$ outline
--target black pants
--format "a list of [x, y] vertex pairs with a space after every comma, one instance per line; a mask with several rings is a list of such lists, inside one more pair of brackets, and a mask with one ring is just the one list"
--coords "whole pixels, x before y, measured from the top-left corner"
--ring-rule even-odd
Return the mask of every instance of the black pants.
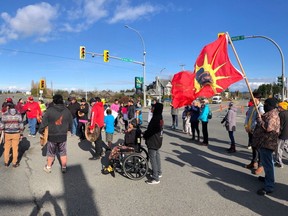
[[102, 149], [103, 143], [101, 131], [102, 131], [102, 128], [100, 128], [100, 133], [96, 141], [95, 142], [95, 156], [97, 157], [101, 156], [103, 150]]
[[200, 136], [199, 125], [199, 121], [198, 120], [196, 121], [191, 122], [192, 136], [194, 139], [195, 137], [195, 130], [197, 133], [198, 138]]
[[203, 143], [209, 144], [208, 143], [208, 122], [202, 122], [202, 127], [203, 139]]

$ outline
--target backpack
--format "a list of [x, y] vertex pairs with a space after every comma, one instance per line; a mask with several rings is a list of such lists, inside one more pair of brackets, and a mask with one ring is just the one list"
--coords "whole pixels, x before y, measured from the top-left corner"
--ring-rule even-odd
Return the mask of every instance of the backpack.
[[212, 119], [212, 113], [209, 109], [208, 118], [208, 119]]

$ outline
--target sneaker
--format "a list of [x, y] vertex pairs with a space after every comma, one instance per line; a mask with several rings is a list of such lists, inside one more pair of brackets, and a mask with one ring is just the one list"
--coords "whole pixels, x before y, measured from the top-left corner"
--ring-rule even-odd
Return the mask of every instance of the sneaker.
[[37, 136], [33, 135], [31, 136], [34, 138]]
[[160, 177], [158, 178], [162, 178], [162, 174], [158, 176]]
[[51, 167], [48, 167], [46, 164], [44, 167], [44, 171], [47, 173], [51, 173]]
[[247, 149], [252, 149], [252, 147], [250, 146], [248, 146]]
[[29, 134], [28, 134], [29, 137], [33, 135]]
[[[154, 175], [150, 174], [150, 177], [153, 178], [153, 176]], [[157, 177], [162, 178], [162, 174]]]
[[91, 160], [97, 160], [101, 158], [98, 156], [94, 156], [88, 159]]
[[66, 173], [67, 171], [67, 167], [62, 167], [61, 170], [62, 173]]
[[160, 182], [160, 180], [157, 181], [153, 179], [154, 180], [149, 180], [145, 181], [146, 183], [152, 185], [159, 184]]

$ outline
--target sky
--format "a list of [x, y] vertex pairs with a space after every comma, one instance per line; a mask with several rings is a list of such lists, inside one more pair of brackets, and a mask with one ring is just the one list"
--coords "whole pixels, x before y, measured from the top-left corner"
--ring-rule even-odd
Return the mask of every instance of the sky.
[[[41, 1], [29, 0], [0, 0], [0, 90], [30, 90], [32, 81], [37, 82], [42, 78], [46, 80], [48, 88], [67, 90], [82, 90], [86, 91], [103, 90], [109, 90], [116, 91], [134, 88], [135, 77], [143, 77], [143, 65], [110, 58], [110, 62], [104, 62], [102, 56], [87, 54], [85, 60], [79, 60], [79, 46], [85, 46], [87, 52], [103, 55], [103, 50], [109, 50], [110, 56], [129, 59], [140, 62], [144, 61], [143, 52], [146, 51], [145, 85], [154, 81], [156, 76], [162, 79], [171, 79], [174, 74], [182, 70], [193, 71], [195, 62], [203, 47], [217, 39], [218, 32], [228, 32], [231, 37], [241, 35], [249, 36], [254, 35], [265, 36], [275, 41], [281, 49], [285, 57], [288, 52], [288, 27], [288, 0], [180, 0], [153, 0], [149, 1], [139, 0], [45, 0]], [[276, 82], [278, 76], [282, 76], [282, 63], [280, 53], [276, 46], [268, 40], [261, 38], [252, 38], [233, 42], [252, 89], [257, 88], [260, 84]], [[230, 86], [230, 90], [248, 91], [247, 86], [243, 80]], [[241, 70], [229, 45], [229, 57], [234, 66]]]

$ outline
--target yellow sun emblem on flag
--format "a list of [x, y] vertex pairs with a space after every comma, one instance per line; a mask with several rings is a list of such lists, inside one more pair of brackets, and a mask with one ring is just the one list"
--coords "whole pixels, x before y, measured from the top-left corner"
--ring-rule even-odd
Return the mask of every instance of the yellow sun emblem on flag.
[[201, 66], [196, 65], [195, 69], [196, 73], [195, 82], [194, 80], [195, 93], [198, 93], [201, 89], [202, 88], [207, 85], [210, 85], [214, 92], [217, 93], [217, 88], [223, 89], [222, 87], [217, 84], [217, 80], [228, 78], [227, 76], [217, 76], [216, 74], [219, 69], [226, 64], [226, 62], [218, 66], [217, 68], [213, 69], [212, 66], [216, 56], [217, 56], [217, 53], [216, 53], [213, 58], [212, 62], [209, 65], [207, 54], [205, 54], [203, 65]]

